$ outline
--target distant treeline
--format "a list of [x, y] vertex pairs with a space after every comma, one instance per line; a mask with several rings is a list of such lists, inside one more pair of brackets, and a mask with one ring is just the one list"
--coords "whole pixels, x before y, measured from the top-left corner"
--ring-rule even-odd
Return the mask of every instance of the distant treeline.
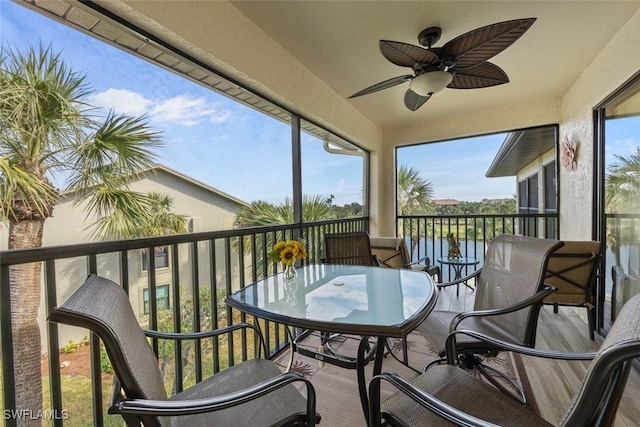
[[455, 215], [478, 214], [513, 214], [517, 212], [516, 205], [516, 198], [514, 197], [510, 199], [494, 200], [485, 200], [477, 202], [468, 202], [462, 201], [457, 204], [443, 205], [435, 205], [436, 215]]

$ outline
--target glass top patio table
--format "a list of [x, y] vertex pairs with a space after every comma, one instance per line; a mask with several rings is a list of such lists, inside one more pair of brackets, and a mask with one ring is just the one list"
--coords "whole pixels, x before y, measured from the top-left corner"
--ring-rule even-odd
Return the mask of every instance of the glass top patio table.
[[[387, 337], [405, 337], [423, 321], [433, 308], [437, 299], [436, 287], [432, 279], [426, 272], [378, 267], [347, 265], [321, 264], [298, 267], [298, 277], [292, 281], [287, 282], [282, 273], [255, 282], [227, 297], [227, 304], [248, 314], [294, 327], [325, 332], [334, 332], [361, 336], [356, 358], [355, 367], [362, 409], [368, 426], [369, 420], [367, 386], [364, 367], [370, 362], [369, 337], [377, 337], [373, 360], [373, 375], [380, 374]], [[317, 358], [324, 361], [318, 353]]]
[[[455, 275], [453, 280], [455, 281], [462, 278], [462, 271], [463, 267], [475, 265], [479, 264], [479, 260], [475, 258], [469, 257], [450, 257], [441, 257], [437, 258], [438, 262], [444, 265], [449, 265], [453, 267]], [[473, 290], [475, 289], [464, 280], [463, 284], [470, 289]], [[459, 296], [459, 283], [456, 286], [456, 295]]]
[[472, 265], [480, 263], [478, 262], [480, 261], [475, 258], [469, 257], [459, 257], [455, 258], [451, 257], [440, 257], [436, 260], [441, 263], [445, 264], [458, 265]]
[[236, 292], [226, 299], [229, 305], [251, 315], [293, 326], [321, 331], [373, 336], [402, 337], [412, 331], [428, 315], [436, 301], [435, 286], [430, 276], [423, 272], [399, 269], [345, 265], [321, 264], [304, 266], [297, 269], [298, 275], [292, 284], [287, 284], [282, 273], [260, 280]]

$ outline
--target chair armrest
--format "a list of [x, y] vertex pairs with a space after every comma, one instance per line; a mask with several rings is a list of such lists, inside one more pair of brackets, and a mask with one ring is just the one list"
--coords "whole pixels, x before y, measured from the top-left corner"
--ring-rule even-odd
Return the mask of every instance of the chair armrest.
[[[424, 256], [416, 261], [413, 261], [408, 264], [410, 267], [410, 265], [419, 264], [428, 259], [430, 258], [428, 256]], [[429, 264], [426, 266], [430, 266], [430, 262]]]
[[[558, 360], [569, 360], [573, 361], [580, 360], [593, 360], [598, 353], [594, 352], [587, 352], [583, 353], [573, 352], [563, 352], [547, 350], [543, 350], [515, 344], [509, 343], [475, 331], [462, 329], [453, 332], [449, 335], [446, 342], [447, 350], [447, 354], [455, 354], [456, 352], [454, 335], [464, 335], [469, 336], [480, 341], [486, 342], [497, 348], [530, 356]], [[453, 353], [449, 353], [450, 349]]]
[[315, 426], [316, 418], [316, 403], [315, 390], [309, 380], [305, 379], [303, 375], [297, 372], [287, 372], [243, 390], [225, 395], [208, 398], [179, 401], [167, 401], [136, 399], [123, 399], [118, 401], [108, 410], [109, 414], [133, 415], [168, 416], [191, 415], [221, 410], [235, 406], [263, 396], [293, 382], [302, 382], [306, 385], [307, 397], [307, 414], [310, 427]]
[[218, 336], [236, 330], [249, 328], [257, 332], [260, 342], [261, 347], [265, 355], [267, 354], [266, 345], [260, 328], [254, 325], [247, 323], [237, 323], [226, 327], [213, 330], [188, 333], [173, 332], [163, 332], [152, 330], [144, 330], [145, 335], [148, 337], [157, 339], [186, 340], [200, 339]]
[[520, 310], [542, 301], [543, 299], [557, 290], [556, 288], [547, 285], [543, 285], [542, 289], [533, 296], [521, 301], [518, 303], [507, 307], [496, 309], [487, 310], [469, 311], [460, 313], [451, 320], [449, 331], [451, 332], [455, 331], [459, 323], [464, 319], [469, 317], [492, 316], [506, 314]]
[[450, 286], [462, 284], [473, 278], [477, 276], [481, 273], [482, 269], [483, 268], [481, 268], [468, 275], [459, 279], [450, 282], [444, 283], [439, 283], [435, 285], [439, 288], [444, 288]]
[[385, 380], [403, 393], [422, 406], [450, 422], [456, 425], [470, 427], [497, 427], [496, 425], [469, 415], [445, 403], [413, 385], [398, 374], [385, 372], [373, 377], [370, 383], [369, 388], [370, 404], [369, 408], [370, 418], [370, 424], [374, 426], [381, 425], [380, 402], [380, 381]]

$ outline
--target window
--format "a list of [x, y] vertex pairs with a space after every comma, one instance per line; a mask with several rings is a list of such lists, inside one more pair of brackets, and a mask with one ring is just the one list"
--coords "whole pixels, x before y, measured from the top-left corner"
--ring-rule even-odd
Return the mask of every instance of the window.
[[544, 188], [545, 208], [545, 213], [553, 213], [557, 212], [557, 191], [556, 168], [556, 164], [557, 163], [553, 162], [549, 164], [544, 166], [544, 178], [545, 184]]
[[519, 192], [518, 196], [519, 202], [519, 213], [538, 213], [538, 175], [536, 174], [519, 183]]
[[[155, 269], [165, 268], [169, 268], [168, 251], [168, 247], [164, 246], [160, 247], [155, 247]], [[145, 249], [142, 253], [142, 271], [148, 271], [149, 267], [149, 262], [148, 249]]]
[[365, 208], [365, 172], [366, 152], [345, 140], [305, 120], [301, 120], [301, 184], [303, 196], [303, 221], [308, 222], [345, 217], [362, 216]]
[[[544, 166], [544, 196], [545, 204], [544, 208], [545, 214], [550, 214], [557, 213], [557, 185], [556, 162], [553, 162]], [[558, 233], [557, 221], [550, 220], [545, 222], [545, 236], [548, 238], [557, 238]]]
[[[518, 183], [518, 187], [519, 213], [524, 214], [535, 214], [539, 212], [538, 181], [539, 181], [538, 174], [536, 174]], [[523, 229], [522, 228], [521, 233], [528, 236], [537, 236], [537, 218], [528, 218], [520, 223]]]
[[[158, 310], [163, 309], [169, 309], [169, 284], [164, 285], [156, 286], [156, 306]], [[143, 292], [143, 314], [149, 314], [149, 289], [144, 287]]]

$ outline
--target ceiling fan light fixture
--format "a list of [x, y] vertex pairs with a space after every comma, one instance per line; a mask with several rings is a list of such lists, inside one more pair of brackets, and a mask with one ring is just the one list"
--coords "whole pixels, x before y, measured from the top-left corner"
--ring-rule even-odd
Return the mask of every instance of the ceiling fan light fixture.
[[452, 74], [446, 71], [433, 71], [431, 72], [427, 72], [412, 79], [410, 83], [410, 89], [417, 94], [421, 96], [427, 96], [441, 91], [452, 82], [453, 78]]

